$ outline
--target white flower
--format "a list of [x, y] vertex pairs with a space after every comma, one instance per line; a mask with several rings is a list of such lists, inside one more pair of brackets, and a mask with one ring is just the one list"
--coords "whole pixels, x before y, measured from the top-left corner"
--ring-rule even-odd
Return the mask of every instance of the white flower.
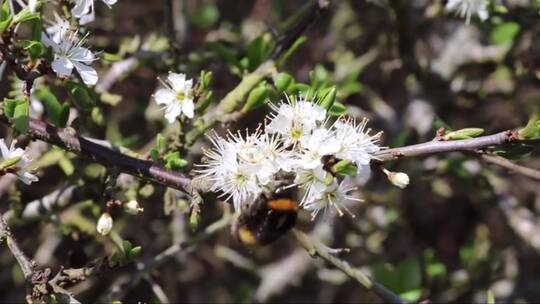
[[461, 17], [466, 18], [466, 22], [469, 23], [472, 15], [476, 15], [483, 21], [488, 18], [487, 0], [449, 0], [446, 5], [446, 10], [454, 12]]
[[163, 82], [164, 88], [159, 89], [154, 96], [156, 103], [165, 105], [165, 116], [169, 123], [173, 123], [178, 116], [182, 113], [189, 118], [193, 118], [194, 114], [193, 91], [193, 83], [192, 79], [186, 80], [186, 74], [178, 74], [170, 72], [165, 82]]
[[[314, 197], [319, 197], [325, 190], [327, 186], [326, 181], [328, 174], [322, 167], [323, 166], [319, 166], [313, 169], [300, 169], [296, 171], [296, 175], [294, 180], [294, 184], [304, 191], [300, 203], [301, 206], [305, 205], [308, 200]], [[331, 181], [333, 182], [333, 178]]]
[[102, 214], [98, 220], [96, 228], [98, 233], [105, 236], [109, 234], [113, 227], [113, 220], [111, 216], [108, 212], [106, 212]]
[[368, 120], [364, 118], [359, 125], [354, 119], [348, 119], [344, 121], [340, 119], [335, 122], [332, 127], [334, 131], [334, 136], [335, 140], [338, 144], [334, 156], [339, 159], [349, 160], [355, 163], [359, 169], [359, 174], [361, 167], [368, 165], [373, 158], [373, 154], [381, 149], [377, 144], [380, 139], [382, 133], [380, 132], [374, 135], [370, 135], [370, 130], [365, 130]]
[[46, 29], [45, 30], [48, 36], [54, 41], [61, 41], [62, 38], [67, 32], [70, 28], [70, 22], [64, 19], [55, 12], [54, 13], [54, 19], [53, 21], [47, 20], [45, 21], [47, 25]]
[[87, 48], [83, 47], [87, 37], [79, 38], [77, 31], [70, 31], [67, 29], [62, 28], [57, 31], [58, 35], [53, 35], [51, 38], [47, 33], [42, 33], [42, 42], [46, 47], [51, 47], [54, 53], [54, 59], [51, 65], [52, 69], [56, 72], [57, 76], [62, 77], [67, 77], [71, 75], [74, 67], [75, 68], [86, 85], [95, 85], [98, 80], [98, 76], [96, 70], [89, 65], [98, 58]]
[[[80, 22], [81, 24], [85, 24], [90, 22], [94, 20], [95, 18], [94, 0], [74, 0], [75, 4], [71, 11], [74, 16], [81, 19]], [[116, 0], [101, 0], [110, 7], [118, 1]]]
[[270, 116], [271, 121], [266, 127], [266, 131], [269, 133], [276, 133], [282, 135], [285, 140], [285, 144], [289, 145], [297, 143], [303, 136], [310, 134], [311, 131], [317, 127], [317, 124], [325, 120], [327, 111], [313, 102], [307, 101], [301, 97], [297, 97], [291, 101], [287, 95], [287, 103], [282, 103], [278, 106], [274, 104], [269, 105], [274, 112]]
[[408, 185], [410, 181], [409, 177], [406, 173], [400, 172], [392, 172], [388, 170], [383, 168], [383, 172], [387, 175], [389, 181], [394, 185], [402, 189], [406, 188]]
[[299, 161], [298, 166], [304, 169], [312, 169], [322, 165], [321, 158], [326, 155], [332, 155], [336, 153], [338, 148], [338, 143], [332, 133], [328, 130], [324, 128], [320, 128], [313, 131], [311, 134], [303, 136], [300, 140], [300, 149], [303, 153]]
[[335, 180], [321, 193], [318, 196], [310, 197], [310, 199], [303, 204], [303, 208], [307, 210], [312, 212], [312, 218], [315, 218], [321, 210], [326, 210], [331, 207], [335, 208], [335, 209], [341, 217], [344, 209], [346, 211], [354, 217], [345, 205], [346, 201], [354, 201], [361, 202], [362, 200], [349, 195], [349, 192], [355, 190], [356, 188], [349, 185], [349, 181], [345, 179], [338, 185], [337, 181]]
[[207, 158], [204, 164], [198, 165], [201, 168], [194, 171], [199, 174], [196, 179], [205, 179], [211, 186], [210, 190], [221, 193], [220, 197], [225, 197], [226, 201], [232, 199], [235, 210], [240, 211], [242, 207], [251, 204], [262, 191], [257, 178], [258, 170], [244, 159], [239, 157], [239, 152], [237, 147], [244, 142], [232, 140], [229, 141], [214, 134], [209, 137], [212, 142], [214, 147], [209, 150], [205, 150], [204, 154]]
[[27, 172], [27, 165], [30, 160], [23, 149], [14, 147], [14, 143], [13, 141], [10, 147], [5, 144], [4, 139], [0, 139], [0, 175], [3, 172], [12, 173], [16, 175], [19, 180], [28, 185], [39, 180], [34, 174]]

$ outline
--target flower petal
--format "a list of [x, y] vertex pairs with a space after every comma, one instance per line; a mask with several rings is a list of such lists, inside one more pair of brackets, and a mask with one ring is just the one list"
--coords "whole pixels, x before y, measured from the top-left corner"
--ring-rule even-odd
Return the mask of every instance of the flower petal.
[[171, 86], [176, 92], [183, 91], [184, 89], [186, 76], [185, 74], [169, 73], [167, 79]]
[[85, 84], [91, 86], [96, 84], [98, 80], [98, 75], [95, 69], [90, 66], [84, 64], [80, 62], [74, 61], [74, 65], [82, 79]]
[[74, 66], [72, 62], [68, 59], [64, 57], [56, 57], [58, 58], [54, 60], [51, 65], [52, 69], [56, 72], [58, 76], [69, 76], [73, 73], [72, 72]]
[[181, 105], [178, 103], [172, 103], [166, 108], [165, 113], [165, 117], [169, 123], [173, 123], [180, 114], [181, 114], [182, 110]]
[[154, 98], [157, 104], [163, 104], [167, 105], [172, 103], [176, 101], [176, 96], [173, 91], [167, 88], [164, 88], [160, 89], [155, 93]]
[[182, 111], [186, 117], [191, 118], [189, 119], [193, 118], [194, 114], [194, 104], [192, 99], [185, 99], [182, 104]]

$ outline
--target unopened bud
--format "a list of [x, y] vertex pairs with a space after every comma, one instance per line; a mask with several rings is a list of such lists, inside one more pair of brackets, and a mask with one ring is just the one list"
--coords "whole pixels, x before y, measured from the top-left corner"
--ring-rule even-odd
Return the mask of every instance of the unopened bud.
[[98, 233], [105, 236], [105, 235], [109, 234], [113, 227], [113, 220], [111, 216], [108, 212], [104, 212], [100, 217], [97, 224], [97, 229]]
[[406, 188], [408, 185], [410, 181], [409, 177], [406, 173], [400, 172], [392, 172], [385, 169], [383, 169], [383, 171], [387, 176], [389, 181], [394, 185], [402, 189]]
[[139, 205], [138, 201], [133, 199], [124, 204], [124, 208], [125, 212], [130, 213], [128, 214], [136, 215], [143, 212], [145, 210]]

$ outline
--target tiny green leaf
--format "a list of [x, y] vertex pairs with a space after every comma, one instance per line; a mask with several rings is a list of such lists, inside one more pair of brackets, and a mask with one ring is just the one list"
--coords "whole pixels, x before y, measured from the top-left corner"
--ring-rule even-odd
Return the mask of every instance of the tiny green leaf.
[[268, 100], [269, 91], [265, 84], [261, 85], [260, 85], [252, 90], [249, 94], [246, 102], [243, 108], [242, 107], [242, 112], [248, 112], [260, 107], [266, 104]]
[[468, 139], [479, 136], [480, 135], [484, 133], [484, 129], [480, 128], [465, 128], [463, 129], [462, 129], [450, 132], [445, 135], [444, 136], [444, 140], [457, 140]]
[[348, 160], [342, 160], [338, 162], [333, 166], [334, 173], [335, 172], [340, 175], [353, 177], [357, 175], [358, 168], [355, 164]]
[[340, 116], [346, 114], [347, 110], [346, 106], [341, 103], [336, 101], [329, 110], [328, 113], [331, 116]]
[[86, 111], [90, 111], [95, 105], [95, 100], [91, 91], [83, 84], [71, 81], [66, 81], [66, 85], [70, 99], [76, 107], [82, 110]]
[[337, 93], [337, 88], [333, 86], [322, 91], [321, 90], [320, 106], [325, 109], [327, 110], [331, 109], [336, 99]]
[[290, 74], [286, 73], [279, 73], [273, 77], [273, 81], [275, 86], [279, 91], [284, 92], [288, 92], [293, 88], [295, 84], [295, 80], [294, 79]]
[[499, 25], [493, 30], [491, 34], [490, 39], [493, 44], [502, 44], [511, 43], [520, 30], [520, 24], [513, 22], [507, 22]]

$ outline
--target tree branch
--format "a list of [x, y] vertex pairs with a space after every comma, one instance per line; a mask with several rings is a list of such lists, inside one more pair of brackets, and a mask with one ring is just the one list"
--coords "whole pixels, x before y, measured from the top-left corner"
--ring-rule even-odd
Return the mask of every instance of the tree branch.
[[401, 147], [378, 151], [374, 156], [378, 159], [374, 162], [383, 162], [406, 157], [410, 157], [423, 156], [441, 153], [452, 152], [460, 152], [472, 151], [493, 146], [497, 146], [509, 143], [519, 142], [517, 132], [508, 130], [498, 133], [492, 135], [482, 136], [470, 139], [446, 141], [432, 141], [424, 143]]
[[326, 246], [309, 238], [306, 234], [296, 229], [292, 229], [292, 233], [298, 244], [304, 248], [312, 257], [318, 256], [342, 271], [350, 277], [355, 280], [367, 289], [372, 291], [378, 295], [387, 303], [406, 303], [400, 297], [379, 283], [375, 281], [362, 271], [351, 266], [346, 262], [331, 254]]
[[3, 214], [0, 213], [0, 241], [5, 239], [8, 247], [12, 254], [15, 258], [20, 266], [25, 278], [27, 282], [31, 282], [34, 273], [35, 265], [33, 261], [25, 255], [25, 254], [19, 246], [12, 234], [9, 227], [6, 223], [4, 219]]
[[[34, 139], [38, 139], [58, 146], [66, 150], [89, 158], [106, 166], [113, 166], [119, 169], [120, 172], [151, 180], [169, 187], [181, 190], [191, 193], [191, 179], [182, 173], [166, 169], [150, 161], [136, 158], [126, 155], [116, 150], [96, 143], [76, 133], [75, 129], [69, 128], [57, 128], [42, 121], [30, 118], [27, 134]], [[9, 121], [4, 117], [0, 117], [1, 122], [9, 124]]]
[[530, 178], [534, 180], [540, 181], [540, 171], [534, 169], [519, 165], [507, 159], [500, 156], [491, 155], [483, 154], [477, 154], [477, 156], [485, 162], [492, 164], [497, 165], [511, 171]]

